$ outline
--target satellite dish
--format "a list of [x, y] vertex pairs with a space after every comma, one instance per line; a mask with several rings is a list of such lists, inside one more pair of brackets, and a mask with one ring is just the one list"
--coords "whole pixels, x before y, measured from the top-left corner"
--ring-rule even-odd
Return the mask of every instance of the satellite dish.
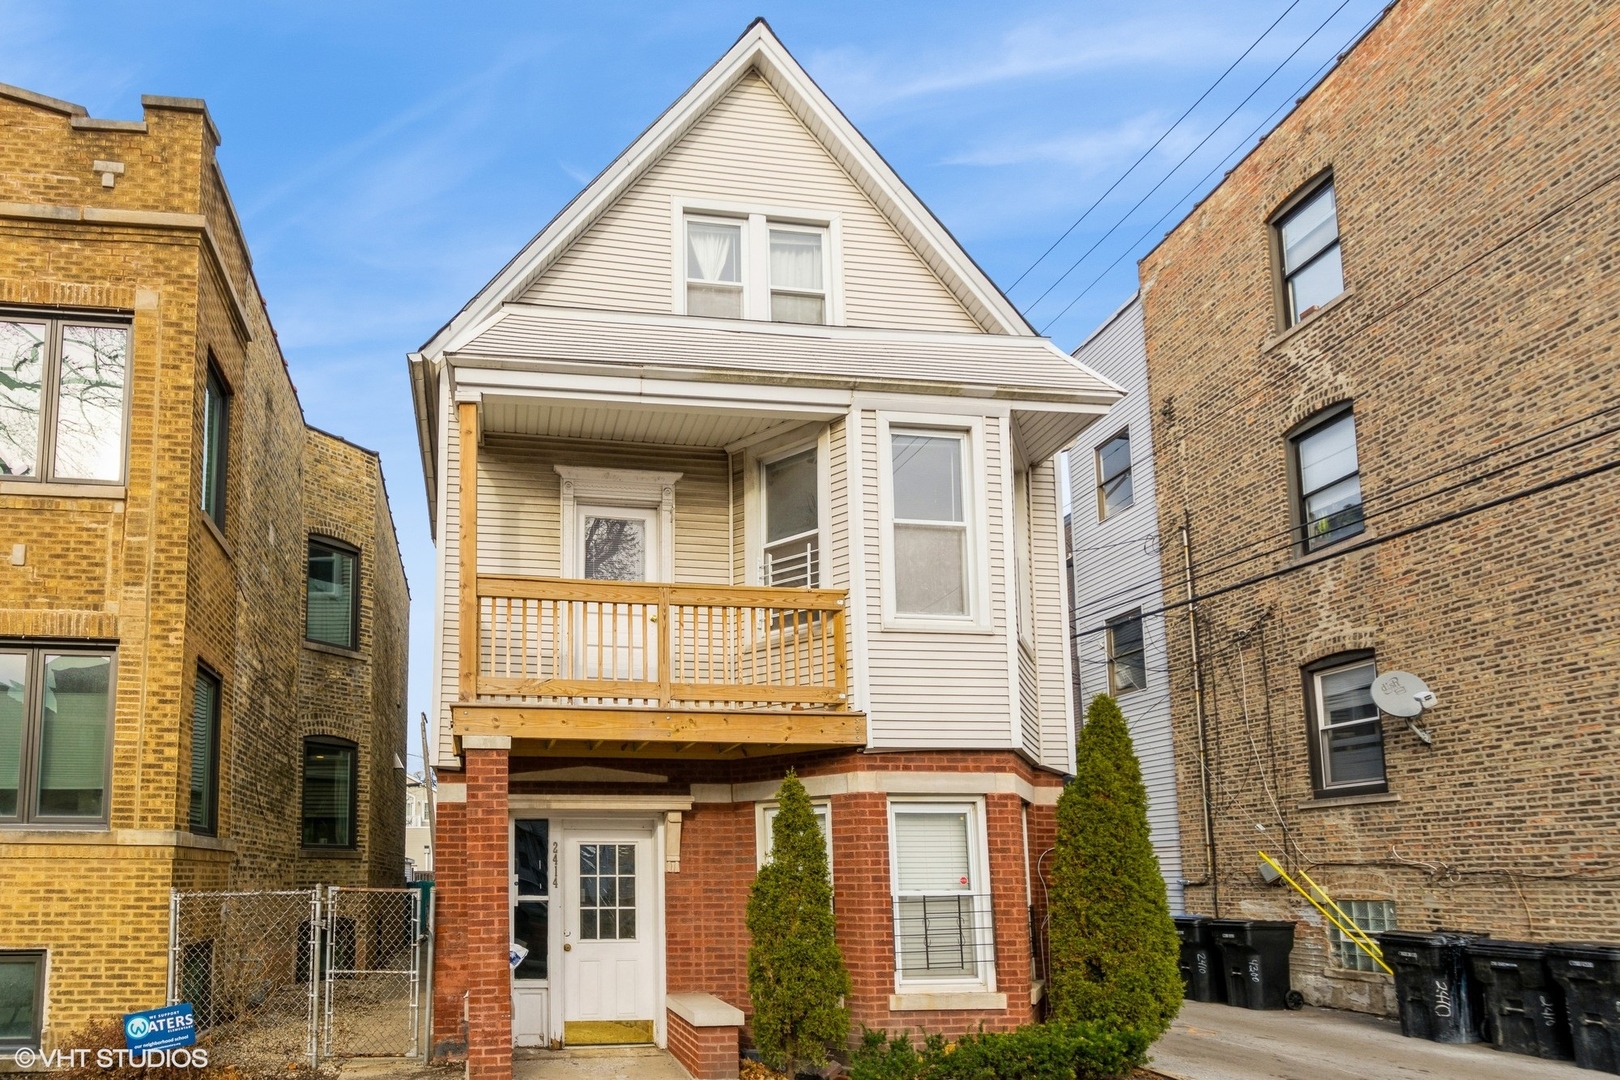
[[1397, 717], [1410, 718], [1418, 716], [1427, 708], [1433, 707], [1438, 701], [1421, 679], [1411, 673], [1400, 671], [1393, 671], [1378, 675], [1372, 684], [1371, 693], [1374, 702], [1383, 712]]

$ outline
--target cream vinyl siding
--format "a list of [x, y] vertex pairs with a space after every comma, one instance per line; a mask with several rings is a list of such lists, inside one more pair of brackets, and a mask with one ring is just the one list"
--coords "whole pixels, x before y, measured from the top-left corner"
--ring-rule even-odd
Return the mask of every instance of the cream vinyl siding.
[[1021, 642], [1018, 649], [1018, 668], [1021, 745], [1028, 756], [1038, 761], [1041, 753], [1040, 690], [1035, 655]]
[[457, 699], [459, 691], [459, 581], [460, 436], [455, 407], [452, 403], [443, 413], [448, 419], [439, 432], [445, 449], [442, 477], [442, 507], [439, 532], [441, 567], [438, 601], [440, 611], [439, 638], [437, 642], [439, 699], [435, 722], [435, 736], [440, 762], [451, 762], [456, 759], [451, 724], [450, 704]]
[[846, 324], [859, 326], [983, 332], [976, 322], [758, 73], [751, 70], [550, 267], [523, 297], [530, 302], [557, 306], [668, 313], [673, 309], [672, 199], [677, 196], [765, 206], [784, 206], [840, 215], [841, 259]]
[[830, 503], [828, 510], [829, 534], [828, 572], [824, 580], [825, 587], [848, 590], [851, 586], [849, 522], [850, 518], [847, 426], [845, 420], [839, 419], [830, 423], [828, 435], [828, 456]]
[[1031, 469], [1030, 480], [1031, 573], [1034, 608], [1034, 631], [1039, 700], [1040, 763], [1063, 772], [1072, 772], [1072, 697], [1065, 654], [1068, 648], [1067, 599], [1056, 464], [1051, 459]]
[[862, 519], [867, 596], [868, 718], [869, 740], [874, 747], [925, 747], [1004, 748], [1014, 744], [1008, 644], [1008, 565], [1003, 525], [1002, 418], [986, 417], [984, 431], [985, 464], [991, 633], [884, 629], [882, 615], [883, 595], [876, 411], [862, 411], [861, 425], [864, 508]]
[[[727, 586], [731, 581], [731, 569], [725, 452], [720, 451], [487, 434], [479, 452], [479, 572], [561, 577], [561, 478], [554, 469], [556, 463], [579, 466], [682, 472], [682, 479], [675, 484], [673, 556], [676, 581]], [[440, 697], [438, 743], [441, 759], [454, 754], [449, 728], [449, 706], [457, 696], [459, 635], [458, 574], [459, 452], [459, 429], [451, 424], [442, 434], [447, 443], [446, 528], [442, 536], [445, 564], [440, 596], [445, 597], [440, 642]]]

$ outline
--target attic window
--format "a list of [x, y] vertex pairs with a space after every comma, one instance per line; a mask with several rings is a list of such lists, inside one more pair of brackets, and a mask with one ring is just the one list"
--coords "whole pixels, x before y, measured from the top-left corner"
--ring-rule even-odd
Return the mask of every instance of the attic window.
[[684, 288], [684, 296], [676, 296], [677, 309], [698, 317], [822, 325], [833, 320], [834, 303], [830, 257], [835, 231], [812, 213], [804, 220], [795, 211], [785, 221], [763, 214], [717, 207], [710, 213], [683, 215], [681, 262], [675, 275]]
[[743, 225], [702, 220], [688, 219], [686, 227], [687, 314], [723, 318], [742, 318], [743, 312], [742, 261]]

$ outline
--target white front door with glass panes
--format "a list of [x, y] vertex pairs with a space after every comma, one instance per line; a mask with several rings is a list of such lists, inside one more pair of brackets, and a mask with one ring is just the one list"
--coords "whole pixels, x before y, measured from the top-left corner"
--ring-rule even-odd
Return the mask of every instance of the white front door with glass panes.
[[[661, 557], [660, 512], [652, 508], [581, 505], [576, 508], [575, 565], [570, 576], [595, 581], [644, 582], [658, 580]], [[575, 643], [574, 673], [576, 678], [651, 681], [657, 680], [657, 627], [644, 606], [594, 600], [575, 604]]]
[[514, 1046], [548, 1046], [550, 1037], [549, 1014], [550, 904], [552, 877], [557, 868], [552, 852], [548, 819], [519, 819], [512, 822], [512, 903], [511, 942], [517, 961], [512, 971], [513, 987], [512, 1031]]
[[649, 831], [583, 828], [570, 832], [562, 846], [562, 1012], [565, 1043], [571, 1045], [645, 1043], [654, 1042], [658, 984], [658, 952], [653, 834]]

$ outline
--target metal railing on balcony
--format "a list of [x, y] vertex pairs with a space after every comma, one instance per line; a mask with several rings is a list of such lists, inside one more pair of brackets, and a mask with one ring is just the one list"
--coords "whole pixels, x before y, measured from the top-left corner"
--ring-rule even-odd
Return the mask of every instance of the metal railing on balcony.
[[478, 576], [479, 646], [476, 689], [478, 699], [570, 706], [593, 705], [657, 708], [848, 709], [844, 591], [620, 582], [482, 575]]

